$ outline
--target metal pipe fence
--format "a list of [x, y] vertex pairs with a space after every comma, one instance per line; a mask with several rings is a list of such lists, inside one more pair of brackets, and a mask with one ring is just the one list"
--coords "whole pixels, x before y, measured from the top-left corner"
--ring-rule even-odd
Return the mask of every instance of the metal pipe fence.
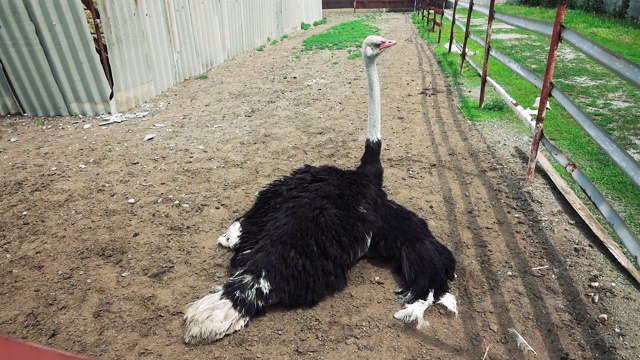
[[[618, 54], [594, 42], [562, 24], [566, 7], [566, 0], [559, 0], [555, 23], [551, 23], [517, 16], [499, 13], [492, 10], [495, 0], [491, 0], [491, 8], [472, 4], [473, 0], [469, 2], [460, 2], [456, 0], [453, 9], [454, 15], [458, 6], [469, 9], [465, 20], [456, 18], [449, 11], [445, 15], [451, 22], [449, 52], [454, 42], [461, 51], [461, 72], [466, 61], [485, 79], [487, 75], [488, 54], [541, 91], [541, 99], [535, 124], [525, 122], [535, 135], [531, 147], [530, 162], [527, 173], [532, 176], [540, 141], [554, 158], [572, 177], [591, 201], [605, 218], [636, 262], [640, 262], [640, 242], [624, 220], [591, 181], [568, 156], [544, 135], [543, 126], [547, 96], [553, 97], [622, 171], [636, 187], [640, 188], [640, 165], [563, 92], [552, 81], [556, 52], [561, 40], [602, 65], [616, 75], [636, 87], [640, 87], [640, 66]], [[546, 70], [543, 79], [525, 66], [513, 60], [491, 47], [489, 30], [485, 40], [469, 31], [473, 11], [488, 17], [487, 28], [491, 30], [491, 22], [498, 20], [518, 28], [551, 38]], [[468, 38], [477, 43], [486, 50], [483, 66], [476, 64], [467, 53], [467, 42]], [[454, 41], [454, 27], [462, 28], [465, 34], [463, 46]], [[481, 94], [485, 91], [486, 81], [481, 82]]]

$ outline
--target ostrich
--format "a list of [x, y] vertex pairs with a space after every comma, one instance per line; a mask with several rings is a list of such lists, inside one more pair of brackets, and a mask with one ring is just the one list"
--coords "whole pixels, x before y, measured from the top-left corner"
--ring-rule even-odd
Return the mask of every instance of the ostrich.
[[[331, 166], [305, 166], [270, 184], [258, 194], [253, 206], [230, 226], [226, 233], [218, 239], [218, 243], [235, 251], [230, 263], [236, 273], [222, 286], [214, 287], [211, 293], [191, 304], [185, 312], [184, 320], [187, 330], [184, 340], [188, 344], [201, 344], [215, 341], [244, 327], [250, 319], [261, 313], [270, 305], [279, 304], [291, 307], [315, 305], [326, 295], [346, 287], [348, 271], [369, 249], [374, 238], [374, 248], [385, 258], [401, 262], [401, 266], [410, 270], [441, 270], [452, 262], [439, 261], [434, 254], [423, 255], [419, 243], [426, 237], [418, 217], [403, 207], [388, 200], [382, 188], [383, 171], [380, 161], [380, 92], [375, 60], [383, 51], [397, 43], [378, 36], [369, 36], [363, 43], [362, 52], [369, 85], [369, 119], [365, 149], [360, 165], [354, 170], [344, 170]], [[435, 290], [426, 295], [420, 285], [427, 283], [416, 279], [421, 274], [406, 277], [402, 291], [407, 304], [418, 304], [401, 311], [395, 316], [406, 321], [418, 320], [435, 298], [451, 309], [452, 302], [439, 300], [449, 298], [447, 280]], [[415, 260], [435, 261], [433, 267], [404, 264]], [[394, 231], [394, 219], [408, 226], [406, 230]], [[423, 221], [429, 236], [437, 243]], [[456, 261], [448, 269], [453, 272]], [[440, 279], [431, 275], [434, 281]]]
[[382, 168], [380, 164], [380, 92], [376, 64], [377, 57], [386, 49], [396, 44], [395, 40], [388, 40], [378, 36], [369, 36], [363, 41], [362, 51], [369, 87], [369, 119], [365, 149], [360, 165], [354, 170], [344, 170], [331, 166], [314, 166], [306, 165], [275, 181], [259, 192], [253, 206], [230, 226], [226, 234], [218, 239], [219, 244], [235, 249], [230, 264], [236, 273], [222, 286], [215, 287], [210, 294], [191, 304], [185, 312], [184, 321], [187, 330], [184, 339], [187, 344], [199, 344], [212, 342], [241, 329], [253, 318], [270, 305], [279, 304], [291, 307], [316, 305], [324, 296], [346, 287], [348, 271], [368, 250], [374, 231], [381, 225], [376, 210], [382, 207], [387, 198], [382, 188]]

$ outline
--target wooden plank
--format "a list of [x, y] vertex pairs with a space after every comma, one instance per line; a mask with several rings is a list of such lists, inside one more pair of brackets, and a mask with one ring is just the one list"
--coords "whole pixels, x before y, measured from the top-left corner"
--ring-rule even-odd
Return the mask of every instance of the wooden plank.
[[602, 242], [609, 251], [640, 285], [640, 272], [630, 260], [626, 257], [618, 244], [606, 231], [568, 185], [543, 154], [539, 153], [538, 158], [538, 162], [574, 209], [593, 232]]

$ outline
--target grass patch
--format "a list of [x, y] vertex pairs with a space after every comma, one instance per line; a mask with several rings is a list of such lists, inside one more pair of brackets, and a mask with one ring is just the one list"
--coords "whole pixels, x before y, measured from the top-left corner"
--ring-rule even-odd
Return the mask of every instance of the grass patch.
[[195, 77], [197, 78], [195, 79], [199, 80], [203, 80], [208, 79], [208, 75], [206, 74], [201, 74]]
[[303, 51], [320, 50], [347, 50], [349, 53], [348, 58], [353, 59], [361, 57], [360, 48], [364, 39], [369, 35], [379, 33], [379, 29], [360, 20], [354, 20], [337, 25], [330, 28], [323, 33], [311, 36], [303, 41]]
[[[622, 147], [632, 154], [640, 154], [640, 125], [637, 120], [640, 116], [640, 90], [618, 78], [602, 66], [576, 51], [568, 45], [560, 43], [553, 82]], [[551, 97], [550, 102], [551, 110], [547, 111], [544, 124], [545, 134], [575, 162], [620, 213], [635, 234], [640, 234], [640, 191], [559, 104]], [[576, 10], [566, 12], [564, 25], [635, 62], [640, 62], [640, 24], [612, 19]], [[469, 120], [476, 121], [498, 119], [505, 121], [520, 122], [508, 108], [502, 108], [493, 90], [487, 85], [484, 109], [478, 109], [478, 92], [474, 91], [480, 84], [480, 77], [470, 65], [465, 64], [464, 72], [460, 74], [460, 54], [449, 53], [442, 45], [435, 47], [443, 68], [455, 85], [463, 87], [461, 108]], [[542, 78], [544, 74], [550, 39], [524, 30], [496, 27], [495, 22], [492, 34], [491, 47], [526, 67]], [[525, 107], [531, 107], [541, 91], [492, 58], [488, 64], [489, 76], [502, 86], [513, 98]], [[537, 8], [514, 5], [498, 5], [495, 11], [552, 22], [555, 17], [555, 9]], [[606, 223], [565, 170], [556, 165], [557, 169], [574, 190], [600, 219], [600, 223]], [[482, 65], [484, 48], [469, 39], [468, 47], [475, 62]], [[415, 15], [414, 22], [425, 39], [435, 45], [438, 34], [425, 32], [425, 22]], [[474, 34], [484, 39], [486, 35], [486, 21], [479, 21], [469, 29]], [[443, 31], [443, 42], [447, 42], [451, 24], [445, 17]], [[459, 44], [463, 42], [463, 30], [456, 26], [454, 35]], [[458, 9], [458, 19], [466, 19], [466, 9]], [[472, 18], [477, 19], [483, 15], [474, 13]]]
[[302, 22], [301, 25], [301, 29], [303, 30], [307, 30], [311, 28], [311, 25], [307, 23]]
[[[637, 63], [640, 63], [640, 23], [630, 20], [618, 20], [579, 10], [567, 10], [565, 17], [564, 25], [578, 32], [596, 42], [612, 50]], [[555, 18], [556, 8], [535, 7], [512, 5], [497, 5], [495, 11], [552, 22]]]
[[316, 26], [322, 25], [327, 23], [329, 21], [325, 18], [321, 19], [323, 20], [314, 21], [313, 24], [314, 28]]
[[622, 298], [626, 300], [636, 302], [638, 301], [635, 295], [631, 292], [627, 290], [628, 291], [624, 291]]

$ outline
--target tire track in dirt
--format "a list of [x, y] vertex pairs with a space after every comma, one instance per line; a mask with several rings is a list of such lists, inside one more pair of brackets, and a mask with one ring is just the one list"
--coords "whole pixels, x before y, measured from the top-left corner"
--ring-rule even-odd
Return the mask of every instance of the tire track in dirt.
[[[465, 174], [462, 163], [454, 160], [452, 164], [446, 164], [445, 158], [458, 151], [449, 140], [449, 132], [445, 122], [445, 117], [455, 122], [459, 120], [454, 111], [444, 114], [439, 105], [444, 101], [452, 103], [454, 98], [440, 99], [441, 91], [435, 91], [434, 96], [430, 97], [423, 96], [421, 101], [425, 124], [433, 145], [439, 144], [443, 146], [432, 146], [434, 155], [439, 168], [446, 170], [437, 172], [437, 178], [446, 204], [463, 204], [465, 212], [470, 214], [473, 210], [468, 206], [468, 202], [464, 201], [461, 180], [454, 174]], [[483, 278], [489, 286], [500, 282], [495, 271], [497, 266], [491, 261], [491, 257], [487, 250], [487, 241], [479, 230], [480, 226], [474, 216], [458, 217], [455, 208], [449, 207], [446, 210], [451, 225], [449, 230], [452, 238], [457, 240], [455, 246], [455, 253], [461, 258], [459, 254], [465, 253], [464, 239], [470, 239], [476, 249], [476, 254], [486, 260], [479, 263]], [[469, 300], [469, 304], [461, 303], [461, 317], [467, 338], [476, 339], [480, 337], [479, 330], [481, 326], [472, 309], [473, 299], [482, 296], [488, 295], [493, 308], [507, 308], [507, 300], [502, 292], [493, 292], [489, 294], [478, 294], [468, 287], [464, 285], [461, 290], [463, 295], [462, 300]], [[419, 38], [415, 29], [412, 37], [418, 61], [422, 88], [427, 89], [428, 84], [435, 83], [434, 65], [436, 66], [431, 50], [427, 49], [424, 41]], [[497, 318], [500, 329], [505, 329], [513, 326], [514, 321], [509, 312]], [[467, 270], [465, 264], [461, 263], [459, 267], [459, 278], [467, 280]], [[482, 356], [483, 349], [476, 347], [474, 356]], [[465, 138], [464, 134], [453, 134], [459, 137]], [[470, 230], [471, 235], [462, 236]], [[428, 99], [434, 100], [433, 104], [429, 104]], [[429, 105], [433, 105], [433, 116]], [[452, 167], [455, 173], [451, 173]], [[517, 358], [525, 358], [521, 355]]]
[[[557, 321], [550, 316], [555, 312], [547, 301], [539, 301], [546, 298], [536, 277], [524, 276], [519, 278], [523, 283], [526, 296], [533, 311], [538, 329], [547, 351], [548, 358], [561, 358], [575, 352], [566, 350], [570, 347], [562, 342], [556, 331]], [[515, 240], [517, 235], [510, 221], [502, 221], [499, 227], [503, 242], [512, 259], [520, 259], [514, 262], [517, 273], [527, 274], [535, 264], [531, 264], [525, 251]], [[574, 310], [574, 314], [588, 314], [587, 305], [576, 286], [570, 277], [559, 274], [555, 278], [564, 297], [565, 303]], [[550, 260], [551, 264], [563, 264], [563, 259], [552, 244], [539, 220], [532, 219], [525, 224], [543, 247], [542, 257]], [[586, 322], [578, 318], [574, 318], [581, 326], [582, 335], [592, 354], [596, 358], [609, 357], [606, 342], [602, 335]], [[468, 128], [463, 129], [461, 125], [465, 121], [458, 116], [452, 101], [445, 101], [454, 119], [453, 123], [463, 140], [460, 144], [465, 144], [474, 164], [479, 168], [483, 161], [472, 147], [472, 143], [468, 141], [465, 132]], [[498, 204], [500, 200], [486, 186], [494, 181], [482, 171], [478, 171], [476, 175], [480, 178], [491, 204]], [[510, 219], [504, 207], [491, 206], [495, 219]], [[522, 184], [518, 182], [511, 182], [509, 192], [526, 196]], [[526, 207], [523, 212], [530, 215], [535, 213], [530, 201], [523, 201], [518, 205]], [[483, 154], [493, 157], [494, 163], [500, 163], [493, 152], [489, 151]], [[432, 55], [431, 58], [432, 66], [437, 66]], [[490, 149], [487, 143], [483, 141], [482, 145]], [[433, 55], [432, 51], [426, 54]]]
[[[465, 200], [463, 179], [452, 176], [468, 174], [476, 178], [468, 183], [474, 188], [479, 202], [484, 202], [492, 206], [484, 213], [492, 216], [481, 219], [477, 216], [456, 217], [455, 209], [447, 209], [448, 216], [452, 221], [451, 234], [458, 239], [464, 239], [466, 225], [471, 230], [476, 256], [482, 260], [479, 264], [483, 279], [491, 290], [490, 294], [474, 294], [473, 290], [466, 288], [461, 293], [469, 300], [474, 296], [489, 296], [492, 308], [496, 310], [497, 320], [502, 331], [513, 326], [531, 332], [525, 325], [534, 323], [544, 349], [537, 348], [539, 352], [547, 351], [547, 358], [562, 358], [570, 353], [556, 330], [558, 323], [552, 316], [555, 312], [546, 300], [537, 278], [530, 276], [519, 277], [519, 291], [525, 294], [528, 304], [521, 304], [528, 309], [511, 308], [498, 270], [506, 255], [511, 259], [517, 274], [528, 274], [533, 266], [526, 252], [518, 242], [516, 232], [504, 207], [497, 206], [501, 201], [488, 186], [496, 181], [486, 174], [483, 164], [487, 163], [483, 156], [491, 156], [495, 163], [500, 163], [493, 152], [475, 148], [466, 133], [468, 128], [462, 128], [464, 121], [458, 114], [454, 99], [446, 92], [436, 91], [430, 99], [435, 100], [432, 105], [424, 95], [421, 100], [426, 123], [433, 145], [442, 143], [443, 147], [433, 147], [439, 168], [447, 170], [438, 172], [437, 178], [440, 183], [446, 203], [462, 204], [464, 213], [470, 214], [474, 213], [473, 202]], [[438, 66], [432, 51], [414, 31], [413, 37], [416, 50], [423, 89], [427, 89], [427, 83], [434, 83]], [[556, 279], [567, 304], [579, 314], [587, 314], [585, 301], [579, 296], [579, 291], [568, 276], [558, 275]], [[550, 243], [539, 221], [530, 221], [526, 223], [540, 244], [546, 244], [543, 258], [551, 260], [551, 264], [562, 264], [562, 259]], [[582, 335], [591, 349], [592, 354], [600, 358], [604, 355], [602, 350], [607, 348], [604, 337], [583, 321], [576, 319], [581, 326]], [[466, 335], [474, 336], [479, 330], [478, 319], [463, 319], [473, 312], [468, 309], [467, 314], [461, 313]], [[481, 229], [491, 222], [498, 223], [499, 238], [492, 241], [486, 238], [487, 232]], [[457, 155], [461, 153], [457, 144], [461, 144], [470, 161], [459, 161], [455, 158], [447, 167], [445, 159], [452, 154]], [[463, 244], [457, 242], [454, 250], [467, 260]], [[523, 193], [522, 187], [511, 181], [510, 193]], [[533, 206], [527, 201], [523, 201], [525, 214], [534, 214]], [[523, 354], [510, 351], [509, 357], [525, 358]], [[521, 320], [523, 311], [533, 315]], [[448, 124], [444, 119], [453, 119], [453, 129]], [[499, 312], [500, 309], [509, 309], [509, 312]], [[430, 104], [434, 110], [430, 117]], [[508, 253], [504, 254], [500, 248], [506, 249]], [[449, 174], [452, 167], [455, 174]], [[484, 140], [482, 144], [489, 147]], [[477, 355], [482, 356], [482, 351]]]
[[[472, 230], [472, 240], [475, 250], [476, 257], [481, 259], [479, 263], [482, 276], [491, 291], [488, 295], [492, 309], [509, 309], [508, 296], [502, 291], [501, 280], [497, 271], [506, 260], [499, 251], [491, 251], [492, 241], [486, 237], [476, 216], [466, 216], [463, 221], [453, 222], [461, 226], [466, 226]], [[464, 152], [470, 156], [471, 164], [461, 161], [454, 160], [451, 165], [455, 170], [456, 175], [470, 173], [483, 181], [474, 178], [473, 185], [477, 187], [474, 195], [482, 201], [491, 204], [495, 204], [499, 202], [497, 198], [491, 196], [491, 190], [486, 187], [494, 179], [482, 178], [482, 172], [477, 170], [482, 168], [481, 161], [471, 147], [469, 139], [459, 126], [452, 129], [443, 122], [433, 123], [427, 119], [426, 123], [434, 138], [439, 137], [448, 153], [460, 151], [456, 144], [466, 144]], [[499, 224], [498, 228], [501, 237], [513, 258], [520, 260], [514, 262], [519, 272], [524, 273], [531, 267], [519, 249], [515, 248], [510, 240], [516, 237], [513, 229], [503, 208], [495, 206], [490, 206], [495, 223]], [[416, 42], [416, 48], [420, 62], [420, 69], [425, 87], [427, 77], [435, 78], [434, 67], [438, 66], [430, 49], [426, 49], [426, 44], [422, 42]], [[446, 181], [445, 174], [440, 173], [439, 180], [443, 188], [447, 187], [452, 194], [452, 201], [463, 206], [464, 212], [472, 215], [473, 209], [470, 201], [465, 201], [462, 195], [464, 186], [458, 181], [452, 184]], [[450, 118], [454, 124], [464, 121], [457, 115], [455, 107], [441, 108], [438, 104], [453, 104], [454, 100], [451, 96], [441, 100], [441, 92], [435, 92], [435, 119]], [[518, 327], [512, 313], [508, 312], [495, 313], [499, 329], [504, 330], [510, 328]], [[532, 291], [525, 291], [535, 314], [548, 314], [542, 302], [532, 301]], [[529, 284], [525, 289], [532, 289], [537, 295], [539, 291], [536, 284]], [[514, 352], [511, 356], [524, 359], [524, 354]], [[423, 100], [425, 113], [428, 117], [428, 105]], [[546, 347], [549, 348], [548, 337], [544, 337]], [[551, 319], [547, 316], [544, 323], [551, 323]], [[425, 59], [428, 64], [428, 73], [424, 65]], [[472, 296], [481, 296], [484, 294], [477, 293]], [[439, 160], [442, 161], [443, 155], [439, 155]], [[454, 141], [454, 136], [461, 141]], [[471, 166], [473, 169], [464, 169]], [[472, 314], [471, 309], [467, 311]]]

